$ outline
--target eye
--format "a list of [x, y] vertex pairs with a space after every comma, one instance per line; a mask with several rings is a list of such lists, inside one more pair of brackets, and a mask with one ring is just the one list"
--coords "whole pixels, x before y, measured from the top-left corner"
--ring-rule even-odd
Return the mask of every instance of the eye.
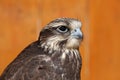
[[69, 28], [68, 28], [65, 26], [59, 26], [57, 29], [58, 31], [63, 33], [68, 32]]

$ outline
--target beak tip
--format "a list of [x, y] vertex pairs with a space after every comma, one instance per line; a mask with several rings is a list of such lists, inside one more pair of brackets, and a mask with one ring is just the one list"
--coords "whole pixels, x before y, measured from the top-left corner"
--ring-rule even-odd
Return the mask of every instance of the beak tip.
[[78, 37], [81, 39], [83, 39], [83, 36], [81, 35]]
[[77, 35], [78, 39], [81, 39], [82, 41], [83, 37], [82, 35], [78, 35], [78, 37]]

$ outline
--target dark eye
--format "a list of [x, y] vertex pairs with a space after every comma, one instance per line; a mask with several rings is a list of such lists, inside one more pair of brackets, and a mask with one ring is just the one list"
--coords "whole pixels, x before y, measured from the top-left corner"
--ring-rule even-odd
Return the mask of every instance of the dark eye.
[[69, 29], [65, 26], [59, 26], [57, 29], [58, 31], [64, 33], [68, 31]]

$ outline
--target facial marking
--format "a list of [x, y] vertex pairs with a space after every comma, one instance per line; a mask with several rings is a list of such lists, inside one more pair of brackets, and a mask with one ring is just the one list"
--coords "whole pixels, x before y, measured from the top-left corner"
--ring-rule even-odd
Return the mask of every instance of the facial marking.
[[42, 43], [41, 47], [43, 47], [45, 51], [49, 49], [49, 53], [53, 53], [51, 52], [55, 50], [60, 50], [59, 43], [60, 41], [64, 40], [63, 37], [59, 36], [53, 36], [49, 38], [48, 37], [47, 41], [46, 41], [43, 43]]
[[67, 24], [63, 22], [60, 22], [56, 23], [52, 23], [48, 26], [57, 27], [62, 25], [66, 25]]

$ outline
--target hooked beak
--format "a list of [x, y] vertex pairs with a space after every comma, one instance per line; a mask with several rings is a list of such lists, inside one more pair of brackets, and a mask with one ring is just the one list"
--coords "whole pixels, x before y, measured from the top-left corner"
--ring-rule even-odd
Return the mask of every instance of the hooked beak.
[[82, 32], [78, 26], [77, 28], [76, 28], [71, 32], [71, 36], [78, 39], [83, 39], [83, 35]]

